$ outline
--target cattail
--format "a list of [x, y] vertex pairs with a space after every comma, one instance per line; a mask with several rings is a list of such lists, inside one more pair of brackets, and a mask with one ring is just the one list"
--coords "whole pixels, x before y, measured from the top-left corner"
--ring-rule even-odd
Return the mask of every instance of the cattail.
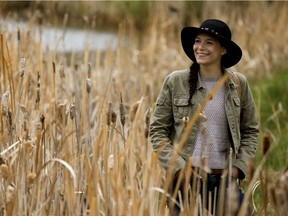
[[120, 114], [120, 120], [123, 127], [124, 127], [125, 123], [125, 109], [122, 98], [122, 94], [120, 92], [120, 104], [119, 108]]
[[19, 76], [22, 77], [23, 77], [25, 70], [26, 63], [26, 59], [23, 57], [22, 57], [19, 64]]
[[89, 61], [88, 66], [88, 72], [87, 70], [88, 74], [87, 73], [89, 79], [90, 77], [91, 79], [91, 74], [92, 70], [91, 67], [91, 63]]
[[53, 74], [57, 73], [56, 72], [56, 65], [54, 61], [52, 62]]
[[38, 142], [40, 142], [42, 131], [42, 125], [39, 121], [36, 125], [36, 130], [37, 136], [36, 134]]
[[36, 103], [40, 102], [40, 72], [38, 72], [37, 75], [37, 86], [36, 99]]
[[74, 104], [73, 102], [70, 108], [70, 119], [72, 119], [73, 120], [75, 116], [76, 112], [75, 102]]
[[29, 118], [29, 113], [27, 108], [25, 107], [27, 106], [21, 105], [20, 106], [20, 110], [22, 111], [24, 120], [28, 120]]
[[108, 104], [107, 119], [107, 125], [110, 126], [112, 122], [112, 124], [115, 124], [117, 119], [117, 115], [116, 115], [115, 111], [112, 110], [112, 102], [109, 102]]
[[42, 130], [46, 129], [45, 128], [45, 116], [43, 115], [41, 115], [40, 120], [42, 126]]
[[28, 185], [31, 185], [34, 181], [37, 176], [36, 173], [32, 173], [30, 171], [27, 175], [27, 181]]
[[87, 78], [86, 81], [86, 90], [88, 94], [91, 92], [92, 82], [90, 78]]
[[21, 29], [17, 28], [17, 39], [19, 43], [21, 39], [21, 37], [20, 30]]
[[149, 134], [150, 122], [150, 109], [147, 109], [146, 113], [145, 111], [144, 120], [145, 123], [144, 128], [145, 138], [148, 138]]
[[92, 64], [88, 63], [88, 78], [86, 80], [86, 90], [88, 94], [91, 92], [92, 83], [91, 78], [91, 65]]
[[263, 137], [263, 141], [262, 145], [263, 143], [263, 147], [262, 151], [263, 155], [266, 155], [268, 152], [271, 144], [270, 141], [270, 137], [268, 133], [266, 131]]
[[61, 103], [63, 104], [59, 104], [58, 107], [58, 114], [59, 122], [66, 122], [67, 117], [66, 114], [66, 103]]
[[61, 63], [59, 71], [60, 77], [61, 78], [65, 78], [65, 76], [64, 65], [62, 64]]
[[10, 93], [11, 92], [7, 91], [2, 95], [2, 101], [1, 99], [2, 107], [2, 113], [5, 115], [9, 114], [8, 113], [9, 108], [8, 107], [8, 103], [10, 95]]
[[3, 179], [7, 180], [9, 177], [9, 172], [10, 174], [9, 169], [9, 167], [4, 163], [0, 165], [0, 177], [1, 175]]

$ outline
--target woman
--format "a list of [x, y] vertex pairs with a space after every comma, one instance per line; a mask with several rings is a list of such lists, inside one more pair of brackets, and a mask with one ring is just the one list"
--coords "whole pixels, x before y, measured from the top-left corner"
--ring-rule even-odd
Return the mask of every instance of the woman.
[[[242, 74], [226, 70], [238, 63], [242, 56], [241, 48], [231, 40], [231, 32], [227, 24], [222, 21], [214, 19], [208, 19], [202, 23], [200, 27], [184, 27], [181, 33], [182, 46], [186, 54], [193, 62], [189, 70], [174, 71], [166, 77], [156, 103], [150, 129], [150, 136], [154, 151], [159, 155], [160, 164], [166, 169], [171, 169], [171, 162], [175, 147], [183, 135], [185, 127], [183, 119], [191, 119], [207, 95], [215, 85], [223, 76], [228, 77], [225, 82], [207, 103], [202, 113], [204, 117], [204, 127], [198, 119], [191, 129], [185, 143], [177, 153], [172, 168], [173, 178], [171, 194], [175, 189], [176, 182], [187, 172], [194, 173], [189, 181], [190, 187], [195, 176], [202, 178], [203, 172], [196, 174], [194, 170], [201, 170], [205, 165], [207, 174], [205, 180], [201, 180], [202, 189], [199, 190], [203, 198], [211, 192], [214, 197], [214, 191], [220, 191], [220, 179], [226, 169], [230, 166], [229, 176], [241, 180], [246, 176], [248, 160], [255, 156], [258, 141], [259, 127], [256, 116], [255, 105], [247, 80]], [[188, 191], [187, 187], [180, 187], [182, 197]], [[207, 163], [203, 165], [204, 154], [207, 158]], [[179, 212], [179, 208], [176, 204], [173, 209]], [[203, 195], [203, 187], [209, 191]], [[239, 189], [239, 198], [243, 198], [241, 191]], [[232, 148], [233, 154], [228, 154]], [[229, 155], [232, 163], [229, 164]]]

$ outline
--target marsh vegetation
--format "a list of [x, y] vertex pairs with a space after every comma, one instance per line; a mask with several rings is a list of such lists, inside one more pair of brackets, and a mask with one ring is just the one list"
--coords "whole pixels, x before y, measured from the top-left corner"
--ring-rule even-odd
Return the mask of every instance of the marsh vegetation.
[[[288, 31], [286, 24], [288, 17], [288, 4], [284, 2], [212, 2], [197, 3], [143, 2], [137, 4], [112, 2], [107, 5], [94, 2], [76, 2], [83, 30], [108, 28], [109, 21], [117, 37], [117, 48], [91, 52], [88, 45], [82, 52], [68, 54], [56, 49], [43, 49], [41, 41], [35, 39], [35, 26], [62, 26], [64, 32], [67, 27], [74, 27], [69, 19], [77, 19], [76, 14], [72, 15], [68, 13], [75, 10], [75, 5], [67, 2], [58, 3], [58, 17], [50, 11], [53, 5], [29, 5], [25, 17], [27, 25], [22, 29], [16, 28], [10, 31], [1, 22], [0, 47], [0, 92], [1, 98], [0, 127], [0, 215], [169, 215], [165, 203], [167, 188], [165, 178], [166, 174], [157, 161], [157, 155], [152, 152], [148, 131], [151, 112], [165, 76], [175, 70], [189, 67], [190, 62], [181, 50], [179, 32], [183, 25], [199, 25], [203, 18], [216, 17], [227, 21], [233, 30], [234, 39], [243, 48], [243, 58], [235, 70], [241, 71], [251, 82], [261, 124], [261, 135], [257, 156], [250, 166], [250, 174], [242, 184], [247, 196], [245, 203], [252, 205], [255, 215], [284, 215], [287, 211], [288, 194], [287, 151], [287, 69], [286, 60], [288, 56]], [[17, 11], [3, 14], [1, 19], [11, 19], [18, 20]], [[183, 215], [194, 211], [191, 207], [183, 210]], [[96, 8], [106, 15], [97, 16]], [[129, 13], [120, 13], [124, 8], [129, 9]], [[106, 25], [104, 17], [109, 17]], [[141, 9], [143, 14], [136, 13]]]

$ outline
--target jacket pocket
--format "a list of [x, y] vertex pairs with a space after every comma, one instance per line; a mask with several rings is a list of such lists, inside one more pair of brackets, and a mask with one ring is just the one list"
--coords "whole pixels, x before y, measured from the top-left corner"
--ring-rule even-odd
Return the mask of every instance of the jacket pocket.
[[161, 106], [164, 104], [165, 100], [166, 99], [160, 98], [158, 98], [156, 102], [156, 105]]
[[183, 119], [181, 118], [188, 116], [189, 111], [189, 107], [188, 98], [183, 98], [175, 97], [173, 101], [173, 110], [174, 116], [175, 118], [179, 118]]

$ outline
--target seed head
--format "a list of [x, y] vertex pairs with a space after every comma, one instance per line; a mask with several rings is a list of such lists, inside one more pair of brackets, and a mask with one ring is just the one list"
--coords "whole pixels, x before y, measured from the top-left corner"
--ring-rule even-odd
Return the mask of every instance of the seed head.
[[5, 116], [8, 112], [8, 108], [9, 110], [8, 105], [10, 94], [11, 93], [7, 90], [2, 96], [2, 102], [1, 100], [2, 104], [2, 112]]
[[26, 59], [23, 57], [22, 57], [19, 63], [19, 76], [22, 77], [23, 77], [25, 70], [26, 63]]
[[110, 126], [112, 122], [112, 124], [115, 124], [116, 123], [117, 117], [117, 113], [116, 115], [115, 111], [112, 110], [112, 102], [109, 102], [108, 104], [107, 119], [107, 125]]
[[72, 103], [70, 109], [70, 119], [72, 119], [73, 120], [75, 116], [76, 112], [76, 110], [75, 103]]
[[88, 94], [91, 92], [92, 82], [90, 78], [87, 78], [86, 81], [86, 90]]
[[1, 175], [3, 179], [7, 180], [9, 177], [10, 176], [9, 167], [4, 163], [5, 164], [1, 164], [0, 167], [0, 177]]
[[91, 67], [91, 63], [88, 63], [88, 72], [87, 70], [88, 74], [88, 78], [91, 78], [91, 71], [92, 71]]
[[27, 182], [30, 186], [32, 184], [37, 176], [35, 173], [29, 172], [27, 175]]
[[119, 108], [120, 114], [120, 120], [123, 127], [124, 127], [125, 123], [125, 118], [126, 120], [125, 115], [125, 109], [122, 98], [122, 94], [120, 92], [120, 104]]
[[138, 110], [140, 103], [140, 101], [138, 101], [134, 104], [133, 105], [130, 111], [130, 122], [134, 122], [136, 114]]
[[144, 128], [145, 138], [148, 138], [149, 134], [150, 124], [150, 109], [147, 109], [145, 113], [144, 118], [145, 123]]

